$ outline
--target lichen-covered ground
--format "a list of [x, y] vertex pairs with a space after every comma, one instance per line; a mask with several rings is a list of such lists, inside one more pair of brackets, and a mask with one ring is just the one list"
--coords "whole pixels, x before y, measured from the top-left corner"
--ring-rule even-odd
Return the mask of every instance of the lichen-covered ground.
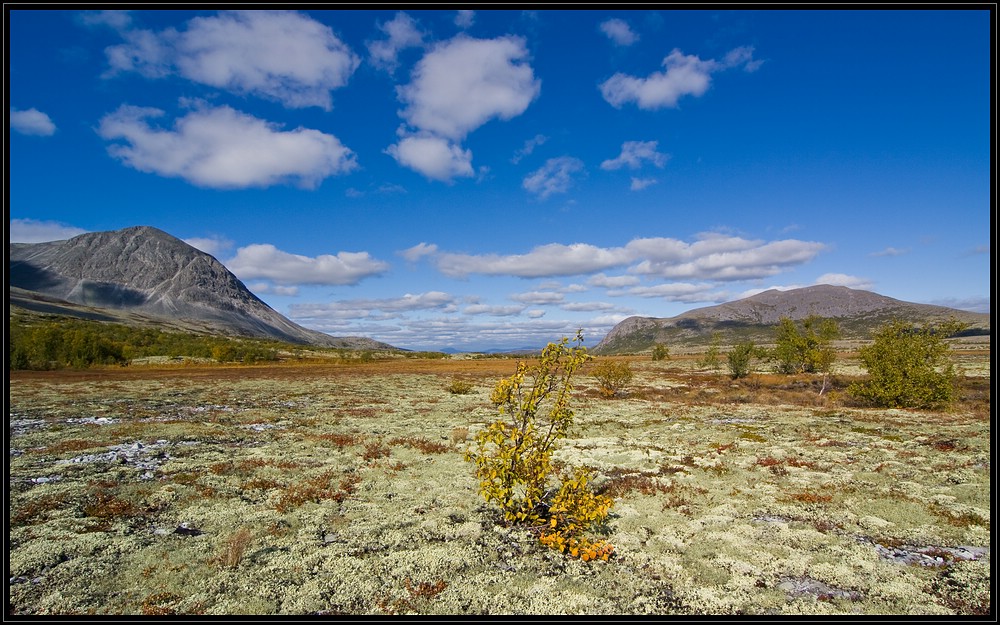
[[[617, 550], [609, 562], [581, 562], [542, 547], [526, 530], [498, 526], [496, 513], [479, 498], [471, 465], [462, 458], [475, 433], [496, 416], [487, 398], [496, 379], [514, 372], [512, 360], [391, 361], [351, 366], [189, 367], [11, 374], [9, 397], [9, 614], [743, 614], [981, 614], [991, 612], [991, 511], [990, 374], [987, 355], [967, 359], [962, 401], [947, 412], [863, 409], [843, 400], [844, 378], [821, 397], [819, 379], [764, 375], [734, 382], [722, 373], [694, 371], [691, 362], [632, 359], [637, 376], [627, 397], [603, 400], [586, 372], [577, 381], [574, 430], [557, 455], [559, 461], [596, 468], [595, 486], [616, 499], [605, 537]], [[467, 395], [448, 392], [455, 379], [473, 384]]]

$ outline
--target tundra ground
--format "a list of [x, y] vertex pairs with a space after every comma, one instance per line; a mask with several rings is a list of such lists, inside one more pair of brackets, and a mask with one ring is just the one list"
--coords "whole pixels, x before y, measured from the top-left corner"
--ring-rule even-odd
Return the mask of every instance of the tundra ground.
[[844, 392], [850, 373], [840, 373], [822, 396], [819, 377], [760, 375], [733, 382], [721, 371], [697, 371], [690, 357], [658, 362], [632, 357], [636, 377], [625, 397], [603, 399], [585, 369], [574, 392], [575, 424], [556, 459], [596, 469], [595, 486], [616, 500], [603, 537], [617, 549], [609, 562], [581, 562], [542, 547], [526, 530], [500, 526], [497, 513], [479, 497], [471, 465], [462, 458], [476, 433], [497, 416], [488, 396], [496, 380], [513, 372], [513, 360], [394, 360], [351, 365], [134, 367], [96, 371], [11, 373], [9, 396], [9, 614], [673, 614], [986, 614], [991, 612], [991, 408], [989, 354], [965, 354], [960, 402], [945, 412], [882, 410], [851, 406]]

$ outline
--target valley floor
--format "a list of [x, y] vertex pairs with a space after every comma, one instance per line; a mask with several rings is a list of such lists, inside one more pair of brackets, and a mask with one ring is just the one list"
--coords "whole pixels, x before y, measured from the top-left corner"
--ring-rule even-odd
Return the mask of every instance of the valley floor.
[[[798, 614], [977, 615], [991, 611], [991, 410], [989, 356], [971, 354], [961, 403], [948, 412], [864, 409], [843, 400], [843, 379], [821, 397], [817, 378], [762, 375], [734, 382], [722, 372], [696, 371], [689, 360], [630, 359], [638, 374], [627, 397], [600, 398], [595, 380], [583, 372], [574, 395], [575, 425], [556, 458], [596, 469], [595, 486], [616, 499], [603, 537], [616, 547], [610, 562], [581, 562], [542, 547], [526, 530], [498, 526], [496, 512], [479, 497], [471, 464], [462, 457], [476, 433], [497, 417], [488, 397], [495, 381], [514, 372], [513, 360], [403, 360], [334, 366], [124, 368], [93, 371], [11, 373], [9, 397], [9, 615], [164, 614]], [[472, 384], [467, 395], [448, 392], [455, 379]]]

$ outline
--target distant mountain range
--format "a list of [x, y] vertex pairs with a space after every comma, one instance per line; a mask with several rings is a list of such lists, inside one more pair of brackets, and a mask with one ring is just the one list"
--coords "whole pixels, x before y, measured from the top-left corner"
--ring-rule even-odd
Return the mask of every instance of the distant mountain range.
[[271, 308], [247, 289], [245, 285], [215, 258], [156, 228], [140, 226], [115, 231], [84, 234], [67, 240], [33, 244], [9, 243], [9, 305], [37, 312], [61, 314], [99, 320], [151, 325], [204, 333], [266, 338], [299, 344], [357, 349], [395, 349], [391, 346], [363, 337], [335, 337], [299, 326]]
[[617, 324], [592, 351], [599, 354], [634, 353], [648, 350], [658, 343], [668, 345], [706, 345], [714, 332], [719, 332], [724, 343], [752, 340], [762, 344], [773, 341], [774, 329], [782, 316], [800, 320], [812, 315], [835, 319], [839, 325], [844, 339], [869, 339], [875, 329], [894, 318], [919, 323], [933, 323], [952, 318], [969, 324], [970, 332], [984, 334], [991, 333], [991, 315], [983, 313], [975, 313], [946, 307], [906, 302], [867, 291], [838, 286], [819, 285], [804, 288], [787, 290], [769, 290], [747, 298], [714, 306], [698, 308], [670, 318], [630, 317]]

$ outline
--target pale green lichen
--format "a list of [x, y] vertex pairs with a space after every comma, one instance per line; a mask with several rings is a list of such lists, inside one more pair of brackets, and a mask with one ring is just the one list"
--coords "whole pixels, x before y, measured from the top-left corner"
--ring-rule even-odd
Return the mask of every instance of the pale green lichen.
[[[738, 404], [699, 406], [668, 399], [687, 388], [662, 369], [638, 369], [642, 392], [613, 402], [583, 393], [574, 404], [577, 422], [556, 459], [594, 468], [597, 487], [622, 474], [648, 474], [654, 492], [626, 491], [617, 498], [604, 537], [618, 549], [611, 562], [584, 563], [544, 549], [528, 531], [496, 526], [496, 514], [479, 498], [472, 470], [451, 438], [455, 427], [468, 427], [470, 438], [496, 415], [487, 400], [492, 379], [476, 379], [473, 393], [458, 396], [444, 390], [449, 376], [408, 373], [211, 381], [181, 376], [174, 380], [123, 379], [70, 384], [43, 379], [11, 380], [11, 480], [9, 600], [12, 614], [140, 614], [157, 610], [188, 614], [801, 614], [971, 614], [990, 604], [989, 555], [978, 561], [950, 560], [937, 568], [903, 564], [882, 556], [875, 545], [991, 546], [990, 422], [974, 415]], [[55, 463], [139, 442], [149, 448], [155, 469], [138, 466], [138, 453], [117, 462]], [[836, 591], [832, 598], [786, 592], [787, 580], [812, 580]], [[127, 503], [95, 517], [83, 511], [97, 491]], [[250, 532], [244, 551], [225, 560], [226, 547], [240, 528]], [[288, 498], [289, 490], [311, 484], [316, 497]], [[446, 445], [432, 454], [396, 439]]]

